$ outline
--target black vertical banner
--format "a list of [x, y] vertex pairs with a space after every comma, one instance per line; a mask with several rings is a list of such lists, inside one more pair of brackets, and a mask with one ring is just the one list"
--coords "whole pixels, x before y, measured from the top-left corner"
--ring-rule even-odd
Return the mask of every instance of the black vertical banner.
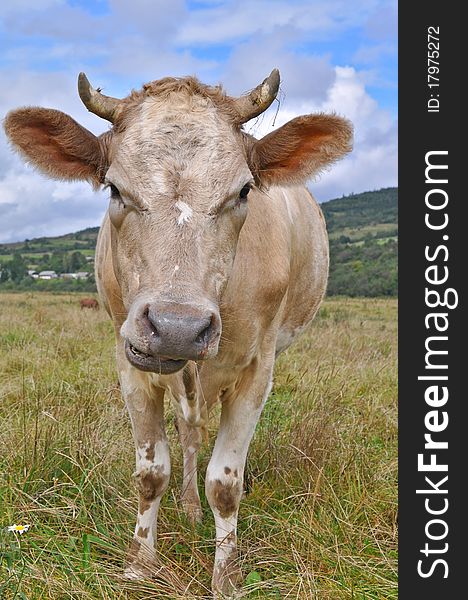
[[468, 488], [468, 397], [465, 380], [468, 369], [467, 335], [468, 221], [468, 192], [461, 182], [468, 170], [466, 103], [464, 99], [466, 86], [465, 47], [468, 36], [458, 3], [426, 1], [422, 3], [400, 3], [399, 28], [399, 224], [400, 255], [399, 362], [399, 402], [400, 458], [399, 509], [400, 519], [399, 600], [467, 598]]

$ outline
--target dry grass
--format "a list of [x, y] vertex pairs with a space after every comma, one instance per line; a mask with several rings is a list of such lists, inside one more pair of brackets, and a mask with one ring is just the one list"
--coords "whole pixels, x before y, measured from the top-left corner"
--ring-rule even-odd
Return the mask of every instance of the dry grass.
[[[124, 554], [131, 538], [136, 512], [136, 494], [132, 483], [133, 449], [128, 418], [120, 398], [114, 366], [112, 329], [103, 311], [80, 311], [77, 296], [0, 294], [0, 597], [34, 600], [91, 599], [107, 600], [140, 598], [193, 599], [208, 598], [213, 554], [214, 525], [208, 509], [203, 523], [193, 531], [182, 512], [177, 498], [181, 473], [181, 458], [170, 411], [168, 416], [173, 465], [172, 486], [164, 498], [160, 515], [160, 552], [168, 568], [157, 582], [129, 583], [120, 578]], [[240, 534], [242, 565], [247, 581], [239, 597], [332, 600], [396, 599], [396, 302], [391, 300], [328, 299], [310, 331], [278, 361], [274, 388], [252, 443], [248, 472], [250, 492], [241, 505]], [[3, 528], [12, 523], [30, 523], [30, 531], [18, 538]], [[204, 448], [200, 456], [201, 480], [209, 458], [209, 448]], [[210, 431], [211, 443], [215, 435], [214, 424]]]

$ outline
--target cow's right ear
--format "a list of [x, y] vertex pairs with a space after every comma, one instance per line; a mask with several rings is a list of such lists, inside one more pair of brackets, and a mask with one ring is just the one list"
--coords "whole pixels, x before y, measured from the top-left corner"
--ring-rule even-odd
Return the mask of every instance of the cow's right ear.
[[250, 167], [257, 181], [264, 185], [289, 185], [304, 184], [308, 178], [313, 177], [332, 164], [346, 155], [352, 148], [353, 127], [347, 119], [333, 115], [320, 113], [296, 117], [278, 129], [258, 140], [250, 141]]
[[103, 146], [97, 137], [66, 114], [60, 111], [36, 107], [27, 107], [11, 111], [4, 120], [4, 127], [7, 135], [13, 145], [28, 162], [50, 177], [65, 180], [87, 180], [95, 187], [102, 183], [105, 170], [105, 159]]

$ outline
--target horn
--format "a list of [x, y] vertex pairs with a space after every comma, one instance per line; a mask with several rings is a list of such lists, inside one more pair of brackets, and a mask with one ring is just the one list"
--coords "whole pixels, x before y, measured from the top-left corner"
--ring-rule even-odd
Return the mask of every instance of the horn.
[[265, 111], [271, 104], [276, 97], [278, 92], [280, 81], [280, 75], [278, 69], [275, 68], [267, 78], [259, 85], [247, 95], [235, 99], [235, 107], [239, 116], [239, 122], [244, 123]]
[[91, 85], [85, 74], [81, 72], [78, 77], [78, 90], [80, 98], [88, 110], [96, 115], [113, 123], [117, 113], [117, 111], [122, 101], [102, 94], [99, 89], [94, 89]]

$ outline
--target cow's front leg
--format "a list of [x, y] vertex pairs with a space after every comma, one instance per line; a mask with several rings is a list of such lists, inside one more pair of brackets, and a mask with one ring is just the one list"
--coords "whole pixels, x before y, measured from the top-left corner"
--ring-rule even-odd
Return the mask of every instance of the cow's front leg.
[[243, 577], [237, 561], [237, 523], [239, 506], [243, 491], [243, 477], [248, 448], [264, 404], [271, 388], [272, 369], [252, 369], [244, 377], [237, 392], [227, 392], [222, 408], [219, 431], [211, 459], [208, 466], [205, 485], [207, 498], [214, 515], [216, 530], [216, 549], [212, 585], [215, 599], [232, 595]]
[[178, 417], [177, 424], [178, 431], [183, 453], [183, 480], [181, 494], [181, 500], [183, 508], [192, 523], [201, 521], [202, 517], [202, 511], [197, 482], [197, 454], [201, 444], [202, 437], [200, 428], [187, 424], [183, 417]]
[[164, 423], [164, 389], [152, 386], [151, 375], [139, 371], [130, 365], [123, 356], [123, 360], [118, 360], [121, 387], [131, 421], [136, 451], [136, 465], [135, 478], [139, 494], [137, 522], [125, 569], [125, 577], [132, 579], [139, 579], [150, 577], [156, 570], [155, 551], [157, 524], [157, 516], [161, 498], [167, 488], [170, 476], [170, 460], [168, 443]]

